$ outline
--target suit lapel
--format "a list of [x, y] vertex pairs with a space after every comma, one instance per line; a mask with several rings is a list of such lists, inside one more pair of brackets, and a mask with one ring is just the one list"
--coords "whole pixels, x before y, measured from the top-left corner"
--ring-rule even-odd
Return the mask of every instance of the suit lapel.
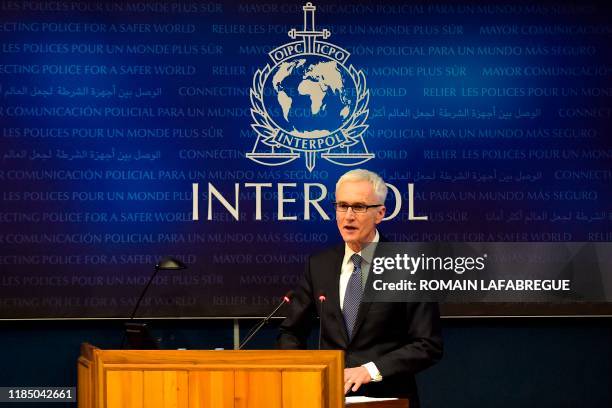
[[[371, 305], [371, 302], [366, 302], [362, 301], [360, 304], [356, 320], [351, 338], [354, 340], [366, 317]], [[368, 274], [365, 287], [371, 287], [374, 277], [370, 269]], [[387, 242], [387, 240], [381, 235], [378, 242]], [[375, 250], [373, 257], [377, 255]]]
[[329, 305], [331, 309], [331, 317], [335, 318], [340, 323], [341, 327], [342, 342], [345, 347], [348, 345], [348, 335], [347, 335], [343, 316], [340, 305], [339, 290], [339, 284], [342, 265], [342, 261], [344, 257], [344, 243], [335, 250], [333, 262], [330, 262], [330, 266], [334, 269], [327, 274], [331, 279], [330, 286], [329, 284], [330, 290], [327, 296], [329, 300]]

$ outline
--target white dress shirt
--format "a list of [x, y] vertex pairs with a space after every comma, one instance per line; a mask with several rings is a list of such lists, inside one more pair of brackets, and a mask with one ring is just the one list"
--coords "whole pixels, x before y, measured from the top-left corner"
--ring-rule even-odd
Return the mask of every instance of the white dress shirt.
[[[346, 289], [350, 278], [354, 270], [354, 265], [351, 259], [352, 255], [357, 253], [348, 246], [345, 242], [345, 253], [342, 264], [339, 285], [339, 290], [340, 308], [343, 309], [343, 306]], [[370, 269], [373, 251], [380, 238], [378, 231], [376, 230], [375, 236], [372, 241], [373, 247], [368, 248], [367, 255], [362, 254], [362, 251], [357, 252], [362, 258], [362, 286], [365, 286], [367, 275], [366, 273], [364, 277], [363, 271], [368, 272]], [[361, 366], [367, 369], [373, 382], [383, 381], [378, 369], [373, 362], [369, 362]]]

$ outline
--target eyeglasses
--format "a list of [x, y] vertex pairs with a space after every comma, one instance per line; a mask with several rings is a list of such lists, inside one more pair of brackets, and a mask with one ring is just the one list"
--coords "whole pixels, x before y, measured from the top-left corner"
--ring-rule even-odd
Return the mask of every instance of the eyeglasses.
[[337, 212], [347, 212], [350, 207], [354, 213], [365, 213], [368, 209], [383, 206], [383, 204], [370, 205], [360, 204], [355, 204], [351, 205], [347, 203], [341, 202], [334, 202], [333, 204]]

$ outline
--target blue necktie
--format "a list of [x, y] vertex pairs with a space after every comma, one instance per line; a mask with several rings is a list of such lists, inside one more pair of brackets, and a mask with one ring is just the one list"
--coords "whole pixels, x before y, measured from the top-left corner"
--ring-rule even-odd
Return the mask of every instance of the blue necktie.
[[357, 254], [353, 254], [350, 258], [354, 265], [354, 268], [347, 285], [343, 302], [343, 313], [347, 332], [350, 341], [352, 333], [355, 324], [363, 292], [361, 270], [361, 262], [362, 260], [361, 256]]

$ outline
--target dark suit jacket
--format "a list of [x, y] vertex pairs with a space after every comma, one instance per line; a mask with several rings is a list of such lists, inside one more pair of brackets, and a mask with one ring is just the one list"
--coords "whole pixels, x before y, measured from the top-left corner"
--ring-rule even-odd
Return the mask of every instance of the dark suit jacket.
[[[291, 303], [286, 310], [287, 316], [279, 328], [278, 347], [285, 349], [305, 349], [308, 335], [317, 315], [322, 319], [322, 348], [345, 350], [345, 367], [356, 367], [368, 362], [373, 361], [383, 377], [383, 381], [362, 386], [356, 394], [374, 397], [406, 397], [411, 400], [411, 408], [419, 406], [418, 396], [414, 374], [432, 365], [441, 358], [443, 350], [437, 303], [361, 303], [352, 339], [349, 343], [339, 302], [339, 280], [344, 252], [344, 243], [310, 257], [308, 264]], [[322, 291], [327, 299], [321, 312], [318, 297]], [[368, 278], [368, 286], [374, 276], [370, 271]]]

